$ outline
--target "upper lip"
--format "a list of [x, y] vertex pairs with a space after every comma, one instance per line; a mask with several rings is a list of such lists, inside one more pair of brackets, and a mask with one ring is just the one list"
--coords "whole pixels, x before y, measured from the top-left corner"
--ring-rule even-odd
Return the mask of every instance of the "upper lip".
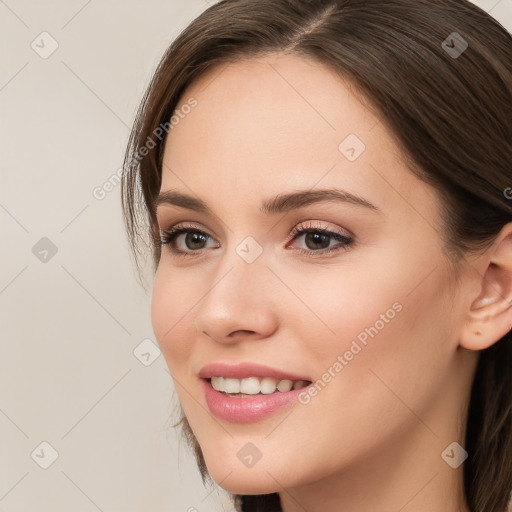
[[204, 366], [199, 373], [199, 377], [206, 379], [213, 377], [224, 377], [241, 379], [251, 377], [260, 377], [258, 378], [270, 377], [279, 381], [284, 380], [301, 381], [299, 380], [312, 381], [308, 377], [297, 375], [278, 369], [254, 363], [247, 362], [243, 362], [234, 365], [222, 363], [214, 363]]

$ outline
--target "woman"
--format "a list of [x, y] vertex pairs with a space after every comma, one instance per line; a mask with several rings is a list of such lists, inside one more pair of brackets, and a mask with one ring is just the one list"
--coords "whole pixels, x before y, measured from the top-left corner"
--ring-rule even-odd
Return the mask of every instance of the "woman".
[[126, 154], [122, 196], [127, 229], [137, 257], [147, 234], [155, 266], [151, 316], [154, 330], [176, 385], [183, 414], [181, 424], [195, 452], [201, 473], [231, 493], [238, 511], [292, 512], [392, 510], [506, 512], [512, 486], [512, 36], [485, 12], [463, 0], [227, 0], [210, 7], [183, 31], [164, 55], [140, 107]]

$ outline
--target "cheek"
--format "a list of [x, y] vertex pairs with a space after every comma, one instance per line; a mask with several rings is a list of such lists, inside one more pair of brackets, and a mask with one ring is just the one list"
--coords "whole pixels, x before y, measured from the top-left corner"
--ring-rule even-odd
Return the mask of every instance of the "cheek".
[[379, 424], [381, 437], [395, 435], [402, 428], [414, 422], [415, 418], [403, 404], [407, 404], [419, 415], [431, 405], [450, 370], [451, 354], [456, 346], [454, 322], [447, 313], [450, 308], [448, 298], [447, 277], [440, 268], [418, 285], [421, 266], [425, 277], [427, 268], [421, 265], [417, 268], [395, 269], [392, 280], [377, 272], [359, 279], [357, 283], [370, 293], [356, 293], [356, 282], [347, 284], [348, 289], [353, 286], [354, 294], [330, 303], [336, 305], [330, 311], [324, 310], [325, 316], [336, 333], [331, 342], [313, 350], [311, 357], [320, 373], [317, 377], [323, 382], [330, 381], [311, 401], [318, 401], [313, 407], [318, 414], [327, 407], [332, 412], [333, 422], [325, 428], [335, 437], [335, 429], [348, 418], [358, 418], [359, 429], [357, 435], [347, 426], [346, 435], [369, 440], [375, 433], [375, 421]]
[[190, 366], [184, 363], [189, 360], [192, 352], [194, 334], [191, 329], [191, 314], [193, 314], [193, 306], [199, 299], [200, 295], [198, 291], [194, 292], [194, 288], [191, 284], [191, 280], [169, 270], [161, 265], [157, 270], [154, 281], [151, 305], [151, 320], [154, 332], [171, 373], [176, 376]]
[[358, 349], [354, 342], [361, 347], [357, 359], [367, 364], [376, 343], [372, 344], [372, 340], [383, 339], [394, 328], [401, 329], [403, 318], [408, 315], [415, 302], [408, 294], [413, 286], [414, 278], [395, 267], [384, 269], [379, 265], [362, 263], [358, 266], [351, 262], [345, 267], [329, 268], [312, 270], [302, 275], [281, 272], [282, 281], [293, 284], [294, 295], [282, 292], [281, 315], [287, 326], [291, 326], [300, 335], [295, 337], [296, 349], [303, 354], [307, 354], [313, 368], [326, 368], [326, 364], [352, 348], [355, 353]]
[[[403, 252], [393, 254], [385, 261], [366, 262], [357, 269], [325, 269], [298, 281], [296, 275], [294, 291], [310, 311], [300, 306], [301, 316], [297, 315], [294, 330], [298, 332], [296, 352], [307, 355], [308, 363], [319, 383], [319, 392], [335, 411], [341, 394], [349, 393], [352, 404], [356, 404], [360, 413], [367, 414], [369, 419], [374, 416], [376, 410], [383, 412], [386, 407], [396, 408], [399, 403], [391, 389], [412, 402], [431, 398], [448, 369], [451, 358], [450, 353], [456, 349], [456, 318], [450, 315], [449, 282], [446, 266], [442, 264], [441, 256], [433, 251], [414, 258]], [[289, 307], [282, 311], [290, 311], [295, 308]]]

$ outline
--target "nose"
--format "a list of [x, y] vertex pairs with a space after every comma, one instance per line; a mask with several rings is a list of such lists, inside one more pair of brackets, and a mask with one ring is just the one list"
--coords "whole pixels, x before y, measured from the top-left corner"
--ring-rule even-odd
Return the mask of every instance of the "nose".
[[267, 338], [273, 334], [278, 327], [276, 296], [276, 288], [269, 286], [273, 276], [272, 272], [267, 268], [262, 254], [255, 262], [247, 263], [233, 250], [231, 255], [225, 257], [214, 273], [197, 308], [194, 323], [197, 329], [218, 343], [231, 344], [247, 340], [254, 341]]

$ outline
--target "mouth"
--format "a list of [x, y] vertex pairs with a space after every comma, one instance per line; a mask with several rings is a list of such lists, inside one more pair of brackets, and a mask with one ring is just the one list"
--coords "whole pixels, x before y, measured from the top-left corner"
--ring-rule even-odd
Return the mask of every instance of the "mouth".
[[300, 394], [313, 382], [302, 379], [298, 380], [284, 379], [278, 380], [271, 377], [246, 377], [241, 379], [212, 376], [213, 377], [200, 379], [208, 409], [216, 418], [232, 423], [254, 423], [265, 419], [287, 408], [291, 407], [299, 402]]
[[313, 383], [309, 376], [294, 374], [280, 369], [254, 363], [245, 362], [234, 364], [219, 363], [208, 364], [201, 369], [198, 375], [200, 379], [208, 408], [214, 416], [225, 421], [237, 423], [249, 423], [262, 420], [297, 403], [300, 395], [306, 387]]

